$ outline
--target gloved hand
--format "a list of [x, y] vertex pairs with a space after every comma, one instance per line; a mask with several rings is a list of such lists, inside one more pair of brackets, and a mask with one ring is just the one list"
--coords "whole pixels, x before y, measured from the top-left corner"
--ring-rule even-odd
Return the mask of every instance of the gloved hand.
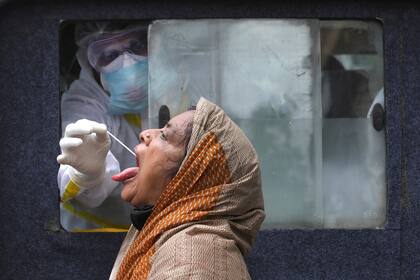
[[105, 169], [105, 160], [111, 144], [107, 131], [106, 125], [85, 119], [81, 119], [74, 123], [70, 123], [65, 130], [65, 135], [60, 141], [60, 145], [62, 152], [57, 158], [58, 163], [72, 166], [74, 168], [70, 168], [70, 178], [78, 185], [82, 187], [89, 188], [101, 183], [104, 177]]

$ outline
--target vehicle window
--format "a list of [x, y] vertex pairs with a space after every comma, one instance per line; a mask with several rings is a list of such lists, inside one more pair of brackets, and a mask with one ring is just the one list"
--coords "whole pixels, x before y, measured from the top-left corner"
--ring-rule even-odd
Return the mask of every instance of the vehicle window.
[[385, 153], [382, 27], [378, 21], [367, 21], [300, 19], [256, 19], [252, 20], [174, 20], [154, 21], [149, 30], [150, 67], [149, 72], [149, 118], [151, 127], [158, 125], [158, 112], [162, 105], [169, 109], [171, 115], [176, 115], [197, 102], [199, 97], [203, 96], [221, 106], [245, 132], [255, 147], [261, 160], [264, 197], [267, 216], [264, 224], [264, 228], [383, 228], [386, 217]]

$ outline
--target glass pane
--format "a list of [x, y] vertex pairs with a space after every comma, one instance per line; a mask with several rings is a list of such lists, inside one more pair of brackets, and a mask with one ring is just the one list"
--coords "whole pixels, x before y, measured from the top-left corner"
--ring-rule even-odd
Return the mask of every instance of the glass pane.
[[267, 217], [264, 223], [264, 228], [347, 228], [380, 227], [385, 219], [386, 198], [384, 168], [385, 149], [384, 142], [384, 132], [375, 130], [368, 115], [374, 104], [383, 100], [382, 32], [377, 22], [345, 21], [291, 20], [168, 20], [154, 22], [149, 29], [149, 118], [151, 127], [158, 126], [158, 112], [162, 105], [167, 105], [172, 116], [184, 111], [202, 96], [220, 105], [244, 131], [256, 148], [262, 164], [263, 187]]
[[362, 118], [339, 118], [335, 119], [324, 119], [323, 126], [323, 175], [324, 197], [324, 226], [328, 228], [360, 228], [381, 226], [385, 220], [386, 206], [385, 170], [384, 137], [383, 131], [379, 132], [373, 128], [370, 119]]
[[386, 218], [385, 150], [385, 142], [384, 129], [377, 131], [372, 124], [372, 108], [377, 103], [384, 107], [382, 29], [377, 21], [321, 21], [322, 76], [323, 128], [322, 132], [323, 144], [323, 164], [324, 208], [324, 226], [328, 228], [355, 228], [378, 227], [382, 226]]
[[321, 227], [323, 206], [322, 201], [321, 168], [315, 162], [321, 162], [321, 122], [319, 27], [318, 20], [210, 20], [182, 21], [156, 21], [149, 30], [150, 69], [150, 112], [151, 126], [158, 126], [158, 112], [161, 105], [168, 105], [172, 116], [185, 110], [202, 96], [219, 104], [244, 131], [253, 143], [259, 155], [262, 164], [263, 186], [267, 216], [265, 222], [265, 227], [296, 227], [300, 226]]
[[322, 227], [322, 199], [321, 170], [316, 163], [321, 161], [320, 120], [316, 117], [320, 105], [319, 60], [319, 25], [317, 20], [277, 20], [275, 21], [260, 21], [238, 22], [224, 29], [222, 59], [223, 65], [221, 73], [221, 105], [245, 132], [255, 146], [261, 161], [265, 206], [267, 215], [264, 226], [289, 228], [296, 227]]

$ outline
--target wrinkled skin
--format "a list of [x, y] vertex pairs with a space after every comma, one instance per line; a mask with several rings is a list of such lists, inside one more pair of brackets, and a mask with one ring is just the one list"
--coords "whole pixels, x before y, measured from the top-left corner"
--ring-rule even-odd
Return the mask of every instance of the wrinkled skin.
[[188, 126], [191, 125], [194, 111], [187, 111], [171, 119], [165, 127], [161, 129], [152, 129], [146, 130], [140, 133], [140, 144], [135, 147], [138, 167], [129, 168], [113, 176], [113, 180], [123, 182], [124, 187], [121, 193], [122, 199], [132, 204], [133, 206], [138, 207], [145, 204], [154, 205], [166, 186], [175, 175], [185, 155], [188, 130]]

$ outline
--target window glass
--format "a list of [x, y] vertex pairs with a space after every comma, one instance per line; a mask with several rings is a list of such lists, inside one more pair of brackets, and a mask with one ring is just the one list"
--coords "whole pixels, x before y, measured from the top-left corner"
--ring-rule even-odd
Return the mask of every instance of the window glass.
[[[263, 226], [269, 228], [382, 228], [386, 218], [385, 149], [382, 26], [376, 21], [327, 20], [307, 19], [243, 19], [239, 20], [215, 19], [204, 20], [112, 21], [63, 21], [60, 31], [60, 92], [62, 96], [61, 118], [63, 135], [67, 125], [80, 119], [87, 118], [107, 125], [109, 131], [121, 139], [132, 150], [138, 142], [138, 132], [148, 127], [162, 127], [169, 118], [186, 110], [202, 96], [220, 105], [244, 131], [256, 149], [261, 161], [264, 197], [267, 216]], [[121, 200], [119, 193], [122, 186], [108, 179], [105, 188], [85, 188], [72, 184], [67, 169], [61, 166], [58, 175], [61, 203], [61, 225], [69, 231], [125, 231], [130, 223], [129, 217], [132, 206]], [[110, 89], [106, 87], [106, 78], [100, 70], [105, 70], [104, 59], [110, 59], [110, 37], [119, 51], [134, 50], [133, 59], [148, 58], [147, 67], [142, 76], [147, 85], [140, 89], [148, 91], [148, 102], [137, 112], [109, 112]], [[135, 165], [134, 157], [113, 139], [106, 161], [107, 172]], [[134, 38], [142, 44], [132, 44]]]
[[244, 131], [256, 148], [262, 164], [263, 187], [267, 216], [264, 224], [265, 228], [375, 228], [383, 226], [386, 212], [385, 151], [383, 121], [383, 73], [382, 30], [380, 25], [374, 21], [270, 20], [174, 20], [156, 21], [149, 27], [149, 119], [151, 128], [159, 125], [159, 109], [165, 104], [173, 117], [193, 105], [203, 96], [221, 105]]
[[354, 227], [375, 227], [382, 226], [385, 220], [386, 206], [385, 160], [385, 138], [382, 120], [376, 130], [373, 125], [373, 118], [380, 118], [384, 106], [382, 28], [377, 22], [361, 21], [321, 21], [322, 85], [323, 120], [322, 133], [322, 150], [323, 158], [322, 167], [324, 195], [324, 226], [341, 228]]

